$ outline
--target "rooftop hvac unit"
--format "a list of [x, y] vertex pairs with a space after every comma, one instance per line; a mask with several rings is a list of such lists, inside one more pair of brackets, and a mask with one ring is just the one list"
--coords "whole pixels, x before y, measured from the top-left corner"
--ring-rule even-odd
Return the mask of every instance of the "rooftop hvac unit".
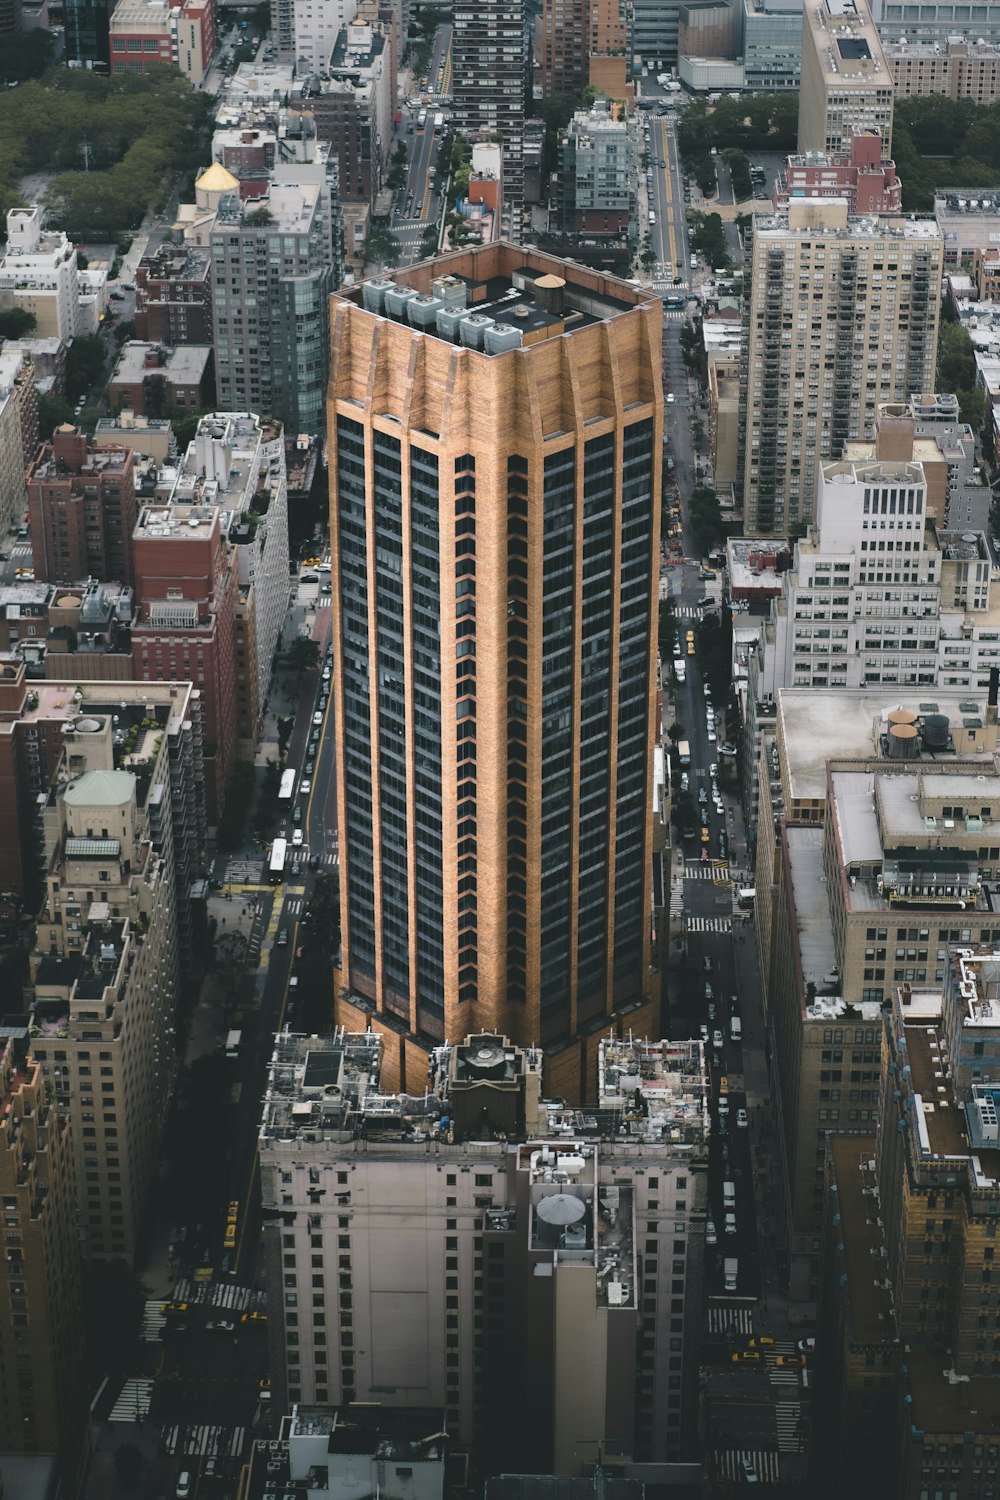
[[432, 282], [431, 286], [432, 294], [440, 299], [449, 310], [465, 310], [467, 303], [467, 285], [461, 278], [453, 276], [437, 277]]
[[494, 325], [494, 321], [489, 315], [473, 313], [464, 318], [460, 324], [459, 331], [462, 344], [467, 347], [480, 351], [484, 350], [486, 329]]
[[400, 321], [404, 320], [407, 304], [418, 295], [414, 289], [407, 287], [399, 287], [394, 284], [385, 294], [385, 311], [388, 316]]
[[385, 308], [385, 300], [387, 292], [395, 289], [395, 283], [387, 279], [372, 278], [364, 282], [362, 288], [363, 306], [370, 312], [384, 316]]
[[411, 324], [414, 328], [427, 329], [436, 329], [436, 320], [438, 312], [442, 309], [442, 304], [438, 298], [418, 294], [411, 299], [406, 310]]
[[457, 341], [460, 325], [466, 316], [464, 309], [446, 307], [439, 309], [436, 318], [436, 325], [439, 336], [452, 342]]
[[489, 354], [501, 354], [522, 346], [523, 338], [521, 330], [510, 326], [497, 325], [486, 329], [485, 336], [485, 352]]

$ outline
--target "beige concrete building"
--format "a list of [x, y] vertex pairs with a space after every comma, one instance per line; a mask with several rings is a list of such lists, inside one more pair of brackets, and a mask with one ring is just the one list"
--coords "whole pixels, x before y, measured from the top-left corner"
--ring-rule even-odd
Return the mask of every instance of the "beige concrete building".
[[602, 1041], [593, 1114], [541, 1101], [542, 1054], [487, 1033], [435, 1050], [419, 1095], [379, 1092], [382, 1043], [376, 1032], [329, 1037], [281, 1036], [272, 1057], [260, 1140], [261, 1186], [271, 1299], [271, 1366], [280, 1403], [375, 1401], [390, 1395], [400, 1407], [443, 1407], [447, 1433], [461, 1447], [475, 1446], [485, 1464], [528, 1473], [580, 1474], [607, 1439], [621, 1455], [651, 1462], [697, 1455], [697, 1359], [707, 1206], [708, 1084], [701, 1042]]
[[334, 1014], [343, 1025], [384, 1029], [392, 1086], [425, 1074], [429, 1044], [465, 1035], [470, 1022], [546, 1049], [548, 1089], [574, 1100], [592, 1082], [597, 1037], [617, 1019], [648, 1035], [658, 1032], [659, 973], [652, 960], [652, 752], [656, 733], [656, 617], [662, 452], [661, 301], [646, 292], [564, 261], [499, 243], [449, 256], [334, 298], [329, 418], [334, 649], [343, 943]]
[[946, 44], [906, 41], [883, 43], [884, 53], [893, 81], [896, 99], [939, 93], [955, 100], [968, 99], [977, 104], [989, 105], [1000, 99], [1000, 46], [977, 37], [974, 41], [964, 34], [949, 38]]
[[[59, 1101], [71, 1118], [81, 1245], [86, 1259], [131, 1262], [153, 1179], [175, 1075], [174, 1024], [180, 977], [179, 943], [191, 943], [187, 890], [178, 891], [175, 844], [193, 815], [197, 772], [190, 685], [115, 684], [112, 703], [101, 703], [99, 683], [78, 692], [78, 713], [63, 726], [64, 757], [38, 818], [39, 851], [46, 863], [46, 889], [32, 959], [32, 1049]], [[39, 697], [71, 689], [46, 683], [39, 690]]]
[[772, 1083], [779, 1098], [789, 1191], [792, 1293], [807, 1300], [816, 1294], [817, 1237], [822, 1215], [824, 1137], [827, 1131], [871, 1129], [877, 1119], [879, 1010], [896, 985], [943, 984], [949, 945], [1000, 942], [1000, 911], [991, 888], [1000, 871], [1000, 783], [995, 706], [938, 688], [929, 697], [887, 708], [884, 690], [837, 694], [789, 690], [779, 692], [773, 741], [765, 739], [761, 761], [761, 811], [756, 874], [758, 936], [773, 1054]]
[[798, 152], [850, 153], [853, 133], [872, 130], [881, 133], [884, 157], [891, 157], [894, 83], [866, 0], [808, 0], [803, 12], [798, 141]]
[[933, 220], [850, 218], [845, 199], [791, 200], [785, 213], [755, 215], [744, 317], [740, 483], [746, 535], [782, 535], [812, 517], [820, 463], [840, 456], [844, 443], [872, 432], [880, 404], [906, 401], [911, 393], [934, 389], [943, 239]]
[[65, 341], [78, 334], [96, 334], [108, 303], [107, 278], [108, 268], [105, 264], [86, 271], [79, 270], [77, 251], [62, 231], [45, 230], [43, 209], [36, 205], [30, 208], [12, 209], [7, 213], [7, 246], [0, 264], [0, 308], [21, 307], [35, 316], [37, 336]]
[[0, 1477], [6, 1472], [8, 1455], [50, 1454], [58, 1456], [62, 1482], [60, 1493], [75, 1494], [81, 1473], [86, 1395], [81, 1376], [84, 1363], [82, 1319], [72, 1152], [67, 1114], [61, 1102], [53, 1099], [23, 1028], [7, 1026], [0, 1029], [0, 1196], [3, 1204], [0, 1267]]
[[17, 345], [5, 344], [0, 354], [0, 536], [19, 523], [27, 508], [26, 469], [36, 455], [38, 440], [37, 399], [32, 365]]

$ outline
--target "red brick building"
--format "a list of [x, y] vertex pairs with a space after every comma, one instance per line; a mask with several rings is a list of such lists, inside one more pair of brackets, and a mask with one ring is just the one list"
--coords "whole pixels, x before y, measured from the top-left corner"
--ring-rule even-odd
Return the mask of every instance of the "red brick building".
[[832, 154], [813, 152], [789, 156], [784, 170], [775, 181], [773, 199], [776, 208], [787, 204], [790, 198], [842, 197], [847, 198], [851, 215], [893, 215], [901, 213], [901, 187], [893, 161], [882, 159], [882, 135], [876, 131], [866, 131], [852, 136], [850, 152]]
[[91, 577], [134, 584], [132, 538], [137, 514], [133, 451], [123, 447], [91, 449], [84, 433], [67, 425], [55, 430], [51, 444], [43, 445], [26, 475], [35, 578], [55, 583], [71, 583]]
[[141, 258], [136, 273], [136, 305], [134, 319], [137, 338], [142, 341], [174, 345], [211, 345], [213, 336], [210, 252], [205, 248], [163, 244], [152, 254]]
[[109, 404], [113, 413], [128, 409], [139, 415], [157, 416], [172, 407], [196, 411], [210, 407], [214, 403], [213, 354], [210, 346], [185, 345], [171, 349], [159, 344], [129, 341], [123, 345], [108, 387]]
[[134, 535], [136, 612], [132, 629], [132, 658], [135, 678], [148, 681], [191, 681], [202, 695], [207, 820], [215, 826], [225, 799], [225, 790], [235, 757], [237, 738], [235, 615], [237, 592], [237, 557], [221, 537], [219, 511], [213, 507], [177, 504], [165, 508], [151, 507], [143, 511]]

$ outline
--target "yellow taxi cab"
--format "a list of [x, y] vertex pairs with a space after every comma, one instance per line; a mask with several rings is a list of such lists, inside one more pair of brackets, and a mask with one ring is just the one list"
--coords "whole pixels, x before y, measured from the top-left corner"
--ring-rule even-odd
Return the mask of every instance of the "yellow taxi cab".
[[707, 844], [710, 840], [710, 830], [704, 826], [701, 829], [701, 844]]

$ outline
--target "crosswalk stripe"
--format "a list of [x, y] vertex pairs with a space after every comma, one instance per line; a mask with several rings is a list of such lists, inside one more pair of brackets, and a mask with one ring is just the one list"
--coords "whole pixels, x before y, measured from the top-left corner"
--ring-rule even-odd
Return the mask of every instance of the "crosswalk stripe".
[[241, 1457], [246, 1440], [246, 1429], [242, 1426], [231, 1428], [217, 1425], [201, 1424], [188, 1426], [173, 1425], [165, 1430], [163, 1439], [166, 1450], [171, 1456], [212, 1457]]
[[700, 862], [690, 861], [685, 863], [684, 870], [685, 878], [706, 880], [723, 879], [728, 883], [733, 879], [732, 870], [728, 863], [718, 859], [711, 859], [706, 862]]
[[709, 933], [723, 934], [731, 932], [731, 919], [719, 917], [688, 917], [686, 924], [686, 930], [690, 933]]
[[798, 1453], [802, 1451], [801, 1428], [801, 1404], [797, 1402], [778, 1402], [775, 1408], [775, 1419], [779, 1452]]
[[713, 1464], [716, 1477], [740, 1483], [743, 1479], [742, 1461], [745, 1459], [752, 1464], [761, 1483], [778, 1483], [780, 1479], [780, 1461], [778, 1453], [760, 1450], [716, 1450], [713, 1455]]
[[147, 1342], [157, 1341], [167, 1320], [161, 1310], [162, 1302], [159, 1298], [146, 1301], [144, 1311], [141, 1338]]
[[753, 1331], [753, 1309], [745, 1306], [714, 1306], [709, 1308], [709, 1333], [726, 1334], [733, 1330], [740, 1334], [752, 1335]]
[[152, 1379], [138, 1378], [129, 1378], [125, 1382], [109, 1414], [109, 1420], [119, 1422], [134, 1422], [140, 1418], [148, 1418], [155, 1383]]

